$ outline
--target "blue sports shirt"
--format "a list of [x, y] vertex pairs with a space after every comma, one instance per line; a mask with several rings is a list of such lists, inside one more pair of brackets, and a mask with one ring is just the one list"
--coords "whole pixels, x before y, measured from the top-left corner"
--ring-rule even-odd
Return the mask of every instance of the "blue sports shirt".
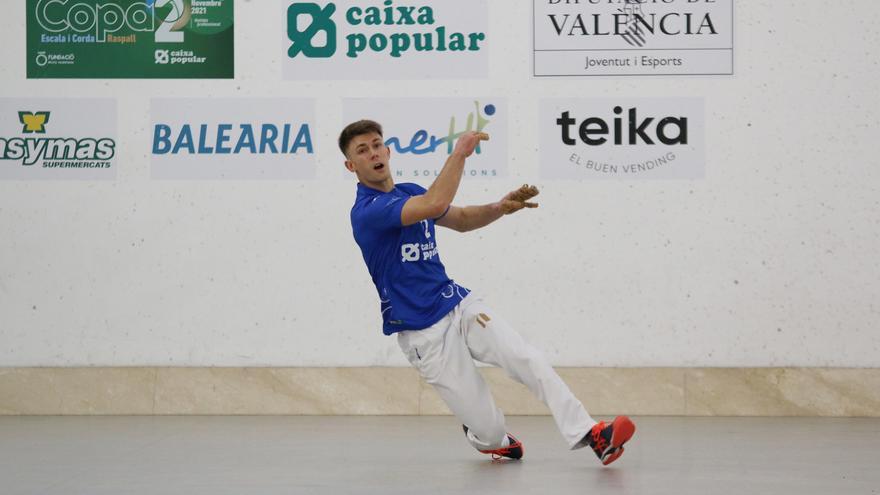
[[408, 226], [402, 226], [400, 213], [409, 197], [425, 194], [426, 190], [419, 185], [409, 183], [397, 184], [392, 191], [385, 193], [358, 183], [356, 199], [351, 211], [351, 220], [354, 237], [360, 249], [380, 298], [380, 308], [383, 320], [383, 333], [387, 335], [406, 330], [419, 330], [429, 327], [440, 320], [460, 302], [471, 291], [458, 285], [448, 277], [439, 257], [435, 232], [435, 219], [430, 219]]

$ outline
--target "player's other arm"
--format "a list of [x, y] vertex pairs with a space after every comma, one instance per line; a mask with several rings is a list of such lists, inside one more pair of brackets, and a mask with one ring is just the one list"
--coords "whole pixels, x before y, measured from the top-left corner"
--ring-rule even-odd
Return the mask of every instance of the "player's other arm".
[[401, 222], [404, 226], [414, 224], [426, 219], [437, 218], [447, 212], [455, 196], [462, 177], [465, 161], [474, 151], [480, 141], [489, 139], [488, 134], [480, 132], [469, 132], [460, 136], [452, 153], [446, 161], [442, 170], [425, 194], [410, 198], [405, 204], [401, 212]]
[[481, 228], [497, 220], [503, 215], [510, 214], [525, 208], [538, 208], [538, 203], [528, 202], [528, 200], [538, 195], [539, 191], [536, 187], [526, 184], [518, 189], [510, 192], [497, 202], [484, 205], [461, 207], [451, 206], [446, 214], [436, 221], [437, 225], [443, 226], [461, 232], [465, 232]]

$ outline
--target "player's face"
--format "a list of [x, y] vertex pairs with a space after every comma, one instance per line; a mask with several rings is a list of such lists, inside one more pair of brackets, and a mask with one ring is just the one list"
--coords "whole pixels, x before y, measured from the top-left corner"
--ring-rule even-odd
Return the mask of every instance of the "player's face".
[[355, 173], [360, 181], [368, 185], [383, 183], [391, 177], [389, 164], [390, 160], [390, 149], [385, 145], [382, 137], [377, 133], [369, 133], [357, 136], [349, 143], [346, 167], [351, 171]]

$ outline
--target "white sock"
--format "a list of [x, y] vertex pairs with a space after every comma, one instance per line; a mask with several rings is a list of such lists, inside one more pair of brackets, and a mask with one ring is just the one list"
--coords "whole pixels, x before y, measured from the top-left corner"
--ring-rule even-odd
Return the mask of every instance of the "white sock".
[[[470, 431], [467, 432], [467, 437], [471, 444], [478, 450], [484, 450], [489, 448], [489, 444], [481, 441]], [[509, 437], [506, 433], [503, 439], [499, 448], [503, 448], [510, 445], [510, 441]]]

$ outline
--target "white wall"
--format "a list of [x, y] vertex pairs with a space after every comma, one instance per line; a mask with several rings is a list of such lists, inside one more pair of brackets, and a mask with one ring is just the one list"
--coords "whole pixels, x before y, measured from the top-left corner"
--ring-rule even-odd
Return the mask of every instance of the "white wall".
[[[531, 75], [531, 2], [490, 0], [490, 76], [489, 80], [408, 82], [290, 82], [281, 80], [282, 24], [279, 1], [242, 1], [236, 6], [236, 77], [235, 81], [25, 80], [25, 2], [8, 2], [0, 35], [2, 96], [112, 96], [118, 99], [120, 164], [115, 182], [0, 182], [0, 366], [164, 365], [271, 366], [405, 365], [394, 339], [381, 336], [377, 297], [350, 232], [348, 217], [355, 181], [340, 179], [341, 158], [333, 142], [343, 123], [341, 97], [499, 95], [510, 104], [510, 178], [505, 180], [464, 182], [457, 204], [489, 202], [525, 181], [542, 186], [541, 206], [467, 236], [444, 230], [439, 237], [441, 254], [452, 278], [487, 295], [492, 304], [558, 366], [880, 366], [880, 260], [880, 199], [877, 151], [880, 5], [868, 0], [838, 4], [787, 0], [739, 0], [736, 7], [736, 76], [726, 77], [533, 79]], [[319, 179], [295, 182], [166, 182], [149, 180], [149, 100], [151, 96], [317, 96]], [[599, 182], [540, 181], [537, 119], [539, 97], [688, 96], [706, 97], [707, 178], [693, 181]]]

